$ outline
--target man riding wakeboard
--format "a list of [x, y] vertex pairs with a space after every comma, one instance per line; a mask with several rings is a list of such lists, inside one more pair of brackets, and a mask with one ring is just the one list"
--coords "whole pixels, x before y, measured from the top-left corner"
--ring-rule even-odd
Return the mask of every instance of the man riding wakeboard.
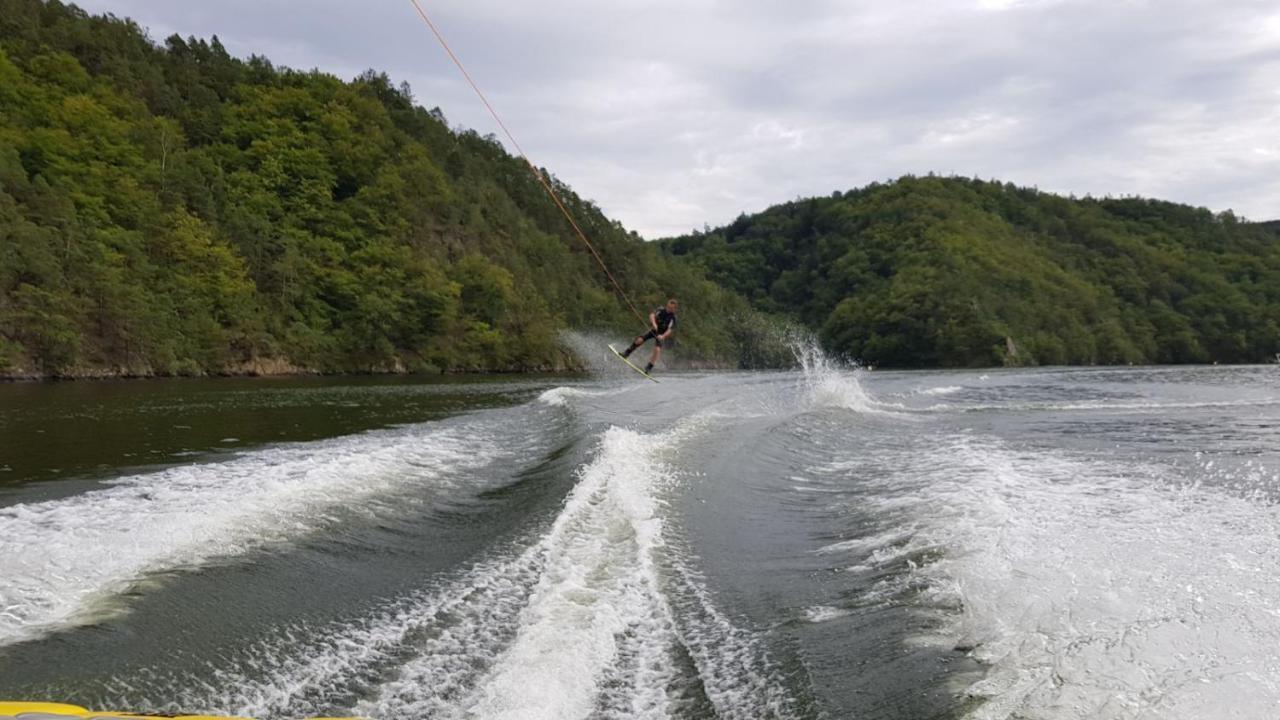
[[663, 347], [663, 341], [668, 339], [674, 331], [676, 323], [676, 316], [678, 309], [678, 301], [672, 297], [665, 305], [654, 310], [649, 316], [651, 331], [641, 336], [637, 336], [631, 345], [621, 353], [622, 358], [627, 358], [648, 340], [653, 339], [655, 343], [653, 353], [644, 370], [646, 374], [651, 372], [656, 362], [660, 359]]

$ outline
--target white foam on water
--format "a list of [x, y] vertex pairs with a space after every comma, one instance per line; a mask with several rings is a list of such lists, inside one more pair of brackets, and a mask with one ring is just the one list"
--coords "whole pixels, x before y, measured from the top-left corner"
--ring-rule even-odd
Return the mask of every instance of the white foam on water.
[[804, 619], [809, 622], [816, 624], [825, 622], [854, 614], [852, 610], [830, 606], [819, 605], [809, 607], [804, 610]]
[[916, 394], [933, 396], [948, 395], [960, 392], [965, 389], [960, 386], [940, 386], [918, 390]]
[[[897, 580], [898, 590], [910, 583], [927, 585], [921, 602], [960, 607], [949, 641], [974, 648], [973, 655], [990, 666], [986, 678], [966, 691], [986, 701], [969, 716], [976, 720], [1094, 718], [1274, 718], [1280, 714], [1280, 506], [1207, 487], [1179, 482], [1167, 466], [1115, 465], [1042, 451], [1019, 451], [994, 441], [952, 437], [931, 451], [903, 458], [900, 470], [872, 484], [867, 507], [887, 524], [915, 524], [907, 544], [873, 549], [850, 545], [870, 564], [900, 562], [904, 553], [940, 550]], [[894, 597], [893, 587], [874, 587], [872, 600]], [[876, 506], [881, 499], [891, 501], [881, 512]]]
[[1102, 400], [1083, 402], [1030, 402], [955, 404], [941, 403], [922, 408], [925, 412], [963, 412], [999, 410], [1004, 411], [1111, 411], [1123, 413], [1157, 413], [1175, 410], [1253, 408], [1267, 407], [1280, 404], [1280, 398], [1265, 398], [1253, 400], [1234, 400], [1194, 402], [1158, 402]]
[[186, 465], [112, 480], [103, 488], [53, 501], [14, 505], [0, 509], [0, 645], [29, 639], [70, 624], [92, 620], [149, 573], [192, 567], [306, 533], [332, 518], [334, 510], [371, 505], [383, 494], [410, 491], [414, 495], [396, 502], [413, 501], [424, 490], [445, 490], [456, 473], [486, 465], [504, 453], [482, 420], [445, 426], [425, 425], [252, 451], [225, 462]]
[[816, 554], [825, 554], [855, 552], [861, 552], [872, 553], [893, 546], [904, 543], [913, 538], [915, 532], [913, 527], [898, 527], [868, 536], [849, 539], [829, 544], [816, 550]]
[[[596, 458], [580, 470], [579, 480], [553, 524], [528, 552], [539, 558], [537, 577], [521, 610], [507, 623], [514, 633], [500, 653], [474, 657], [464, 665], [482, 670], [464, 683], [468, 692], [440, 694], [441, 679], [451, 677], [436, 648], [429, 648], [401, 666], [372, 699], [355, 707], [356, 714], [372, 717], [563, 718], [588, 717], [665, 718], [672, 712], [672, 687], [679, 673], [671, 655], [678, 645], [690, 652], [707, 696], [721, 717], [770, 717], [768, 692], [757, 692], [772, 685], [751, 635], [720, 615], [697, 581], [686, 573], [674, 579], [663, 571], [674, 559], [664, 535], [662, 490], [678, 480], [660, 459], [706, 419], [697, 417], [657, 437], [615, 427], [604, 432]], [[698, 617], [678, 617], [671, 600], [672, 593], [680, 595], [680, 610]]]
[[[518, 635], [464, 704], [466, 716], [488, 718], [552, 718], [585, 717], [595, 707], [601, 676], [617, 659], [620, 635], [630, 630], [638, 636], [667, 644], [675, 640], [653, 565], [653, 554], [661, 543], [661, 521], [653, 491], [655, 482], [669, 474], [654, 459], [663, 449], [663, 441], [616, 427], [605, 432], [597, 459], [582, 471], [581, 479], [546, 538], [547, 560], [532, 596], [520, 615]], [[665, 678], [654, 677], [638, 688], [634, 717], [665, 717]], [[396, 714], [378, 706], [379, 716], [414, 715], [412, 706]]]
[[542, 403], [554, 407], [565, 407], [572, 401], [576, 399], [590, 399], [613, 396], [634, 390], [638, 385], [633, 385], [620, 388], [595, 390], [565, 386], [560, 386], [546, 390], [539, 395], [537, 400]]
[[[477, 562], [463, 573], [432, 588], [392, 602], [368, 616], [318, 627], [303, 624], [284, 628], [211, 670], [202, 684], [180, 678], [187, 691], [172, 704], [156, 711], [197, 708], [205, 712], [251, 717], [293, 717], [334, 712], [335, 702], [353, 692], [380, 692], [385, 704], [413, 704], [422, 718], [449, 715], [483, 668], [511, 640], [515, 619], [527, 601], [545, 560], [541, 544], [519, 550], [514, 546]], [[401, 673], [396, 681], [380, 688], [383, 673], [414, 657], [412, 673]], [[412, 678], [426, 678], [420, 686]]]
[[698, 681], [721, 718], [786, 717], [770, 709], [784, 703], [753, 636], [719, 613], [695, 574], [683, 566], [664, 538], [663, 493], [680, 481], [661, 459], [708, 419], [701, 417], [682, 422], [674, 431], [654, 436], [614, 427], [603, 433], [595, 459], [579, 470], [579, 480], [550, 526], [473, 565], [460, 575], [361, 618], [324, 627], [289, 627], [209, 674], [209, 683], [188, 693], [179, 704], [247, 716], [281, 717], [333, 712], [348, 697], [364, 697], [352, 711], [364, 717], [569, 718], [573, 717], [666, 718], [682, 700], [672, 688], [682, 678], [672, 653], [681, 646], [692, 656]]
[[562, 407], [567, 405], [570, 398], [576, 395], [580, 392], [573, 388], [560, 386], [545, 391], [538, 396], [538, 401], [554, 407]]
[[702, 576], [686, 560], [678, 560], [672, 566], [679, 588], [672, 593], [673, 602], [679, 609], [677, 616], [682, 641], [696, 664], [699, 676], [719, 718], [748, 720], [789, 719], [797, 716], [792, 697], [779, 681], [771, 659], [761, 646], [757, 636], [722, 612]]

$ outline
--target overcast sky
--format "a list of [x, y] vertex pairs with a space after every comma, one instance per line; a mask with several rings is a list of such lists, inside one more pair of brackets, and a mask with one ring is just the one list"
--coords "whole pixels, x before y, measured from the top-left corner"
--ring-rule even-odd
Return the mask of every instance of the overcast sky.
[[[1151, 196], [1237, 212], [1255, 220], [1280, 218], [1280, 1], [1271, 0], [543, 0], [426, 0], [422, 2], [531, 156], [628, 227], [651, 239], [724, 222], [798, 196], [821, 195], [907, 174], [934, 172], [1005, 180], [1062, 193]], [[410, 83], [420, 104], [441, 107], [451, 122], [487, 133], [498, 131], [406, 0], [81, 0], [90, 11], [133, 17], [158, 41], [175, 32], [206, 37], [216, 33], [233, 55], [263, 54], [278, 64], [352, 77], [370, 67]]]

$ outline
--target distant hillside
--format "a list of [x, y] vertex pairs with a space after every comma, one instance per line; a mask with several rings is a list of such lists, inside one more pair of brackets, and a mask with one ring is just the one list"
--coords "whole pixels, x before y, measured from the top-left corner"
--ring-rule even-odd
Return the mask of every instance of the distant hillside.
[[[429, 369], [458, 370], [557, 368], [572, 364], [556, 337], [569, 327], [635, 331], [638, 326], [526, 168], [491, 138], [449, 128], [442, 113], [418, 108], [409, 90], [372, 71], [349, 83], [322, 73], [276, 68], [266, 58], [233, 59], [219, 42], [171, 37], [156, 47], [132, 21], [89, 15], [57, 1], [0, 0], [0, 375], [185, 374], [305, 369], [324, 371]], [[700, 271], [672, 261], [560, 184], [560, 190], [625, 287], [646, 310], [673, 293], [687, 308], [677, 357], [735, 363], [748, 357], [760, 320], [744, 301], [706, 281]]]
[[1029, 364], [1252, 362], [1270, 360], [1280, 348], [1280, 241], [1274, 226], [1243, 223], [1231, 214], [1145, 199], [1070, 199], [1006, 184], [954, 178], [908, 177], [895, 182], [777, 206], [719, 229], [664, 241], [667, 253], [705, 268], [712, 279], [747, 296], [760, 310], [790, 314], [818, 330], [827, 348], [873, 363], [900, 367]]

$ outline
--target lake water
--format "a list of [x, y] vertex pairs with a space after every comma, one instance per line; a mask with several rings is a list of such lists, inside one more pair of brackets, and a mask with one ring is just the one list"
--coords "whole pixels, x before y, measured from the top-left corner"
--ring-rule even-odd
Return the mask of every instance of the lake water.
[[601, 357], [597, 375], [571, 378], [204, 380], [0, 385], [0, 696], [148, 711], [200, 711], [274, 718], [353, 713], [376, 718], [1276, 718], [1280, 709], [1280, 367], [1234, 367], [912, 372], [853, 372], [811, 356], [804, 371], [667, 375], [655, 386]]

